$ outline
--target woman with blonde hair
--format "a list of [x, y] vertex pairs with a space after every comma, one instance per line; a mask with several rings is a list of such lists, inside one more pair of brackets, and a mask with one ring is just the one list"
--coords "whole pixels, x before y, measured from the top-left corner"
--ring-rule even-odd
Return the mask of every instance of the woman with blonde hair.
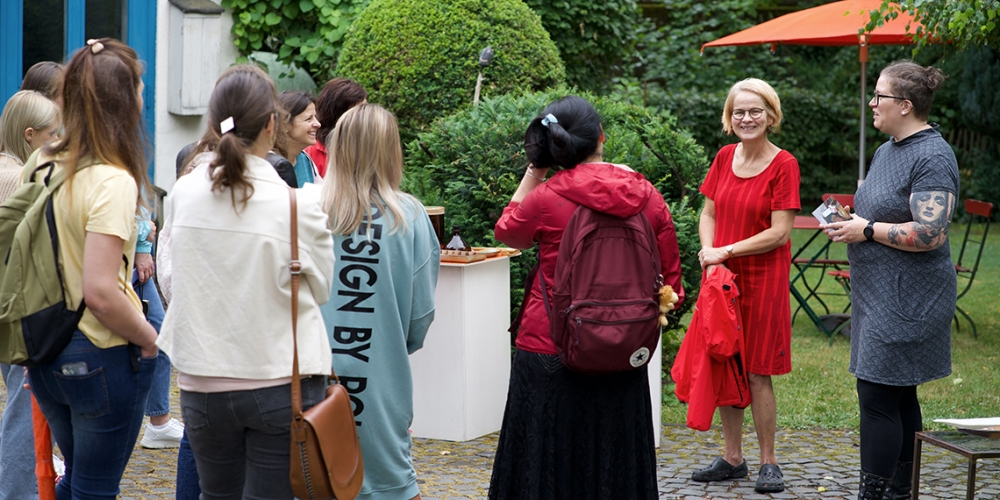
[[14, 94], [7, 102], [0, 117], [0, 202], [7, 198], [20, 183], [20, 177], [23, 163], [28, 159], [32, 152], [56, 138], [61, 124], [59, 107], [51, 100], [39, 92], [24, 89]]
[[318, 189], [296, 190], [297, 216], [293, 223], [290, 211], [290, 188], [265, 158], [275, 141], [279, 108], [273, 81], [259, 69], [231, 70], [220, 78], [209, 100], [208, 119], [211, 132], [218, 139], [212, 153], [197, 158], [192, 172], [178, 179], [166, 201], [164, 231], [170, 234], [171, 297], [158, 342], [176, 367], [185, 427], [197, 466], [202, 498], [248, 498], [291, 499], [290, 462], [291, 387], [293, 347], [291, 315], [290, 226], [297, 224], [302, 286], [299, 291], [298, 346], [302, 407], [307, 410], [323, 399], [332, 356], [319, 308], [328, 299], [333, 269], [333, 248], [325, 214], [320, 210]]
[[[0, 421], [0, 437], [3, 444], [0, 448], [0, 499], [37, 497], [37, 485], [34, 472], [34, 456], [31, 414], [30, 393], [23, 388], [24, 369], [0, 362], [0, 368], [6, 388], [6, 401]], [[9, 99], [0, 116], [0, 203], [19, 187], [22, 170], [22, 161], [27, 159], [32, 152], [54, 137], [59, 126], [60, 112], [57, 105], [40, 93], [33, 91], [19, 91]]]
[[357, 391], [351, 393], [365, 462], [365, 479], [358, 499], [406, 500], [420, 497], [411, 457], [409, 427], [413, 418], [412, 379], [408, 355], [420, 349], [434, 316], [434, 295], [439, 267], [439, 245], [429, 218], [420, 202], [399, 190], [403, 172], [402, 150], [396, 119], [379, 105], [361, 104], [347, 111], [339, 120], [326, 145], [330, 160], [323, 186], [322, 208], [329, 213], [337, 261], [331, 301], [321, 307], [330, 337], [335, 371], [342, 379], [357, 381]]
[[[702, 248], [698, 254], [704, 276], [709, 276], [719, 266], [735, 273], [745, 346], [743, 359], [748, 375], [752, 415], [760, 451], [760, 468], [754, 485], [758, 494], [784, 491], [785, 483], [775, 455], [776, 400], [771, 377], [791, 372], [791, 324], [788, 286], [791, 261], [790, 237], [795, 215], [800, 210], [799, 189], [800, 179], [799, 166], [793, 155], [772, 143], [769, 136], [779, 131], [783, 116], [779, 97], [770, 85], [760, 79], [748, 78], [731, 86], [721, 117], [723, 131], [740, 139], [739, 143], [725, 146], [718, 152], [700, 189], [706, 198], [700, 217], [699, 232]], [[723, 456], [715, 458], [711, 465], [693, 473], [692, 480], [703, 482], [737, 479], [749, 475], [742, 447], [744, 408], [718, 407], [725, 443]]]
[[146, 175], [145, 138], [142, 128], [142, 66], [134, 50], [114, 39], [91, 40], [73, 55], [66, 68], [63, 90], [65, 137], [38, 150], [25, 163], [24, 180], [48, 171], [40, 168], [54, 161], [53, 172], [65, 171], [66, 181], [54, 195], [55, 223], [59, 236], [58, 259], [61, 265], [68, 308], [86, 307], [68, 346], [51, 361], [28, 369], [31, 388], [65, 459], [66, 472], [57, 486], [57, 498], [115, 498], [119, 493], [119, 483], [136, 441], [157, 357], [156, 332], [143, 315], [140, 301], [129, 284], [137, 236], [135, 220], [140, 192], [149, 185]]

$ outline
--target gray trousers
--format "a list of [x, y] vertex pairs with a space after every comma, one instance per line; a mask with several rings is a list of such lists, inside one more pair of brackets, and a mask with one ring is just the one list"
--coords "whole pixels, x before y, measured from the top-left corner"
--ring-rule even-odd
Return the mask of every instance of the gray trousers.
[[[181, 407], [186, 429], [196, 461], [202, 500], [229, 499], [252, 499], [273, 500], [293, 498], [289, 477], [291, 405], [290, 384], [255, 390], [209, 393], [181, 391]], [[325, 397], [325, 377], [314, 376], [302, 379], [302, 398], [303, 410], [309, 409]]]

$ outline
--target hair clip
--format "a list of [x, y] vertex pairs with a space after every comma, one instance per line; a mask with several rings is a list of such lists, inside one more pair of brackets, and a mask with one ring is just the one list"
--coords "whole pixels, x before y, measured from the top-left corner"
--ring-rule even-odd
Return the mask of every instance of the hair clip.
[[219, 135], [223, 135], [235, 128], [234, 118], [231, 116], [222, 121], [220, 124], [220, 128], [221, 134]]
[[96, 55], [104, 49], [104, 44], [99, 41], [95, 39], [89, 39], [86, 44], [90, 47], [92, 54]]
[[559, 123], [557, 119], [553, 114], [549, 113], [542, 119], [541, 123], [544, 127], [548, 128], [551, 123]]

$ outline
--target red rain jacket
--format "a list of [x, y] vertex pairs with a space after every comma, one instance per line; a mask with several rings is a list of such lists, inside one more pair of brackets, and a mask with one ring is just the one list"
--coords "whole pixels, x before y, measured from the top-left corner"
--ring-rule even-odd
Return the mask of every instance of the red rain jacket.
[[671, 371], [671, 375], [676, 384], [675, 393], [679, 400], [688, 404], [687, 426], [700, 431], [709, 430], [716, 407], [727, 406], [746, 408], [751, 402], [747, 372], [742, 360], [744, 349], [744, 335], [737, 299], [739, 292], [735, 283], [735, 275], [725, 267], [719, 266], [703, 281], [692, 319]]
[[[495, 226], [495, 238], [507, 245], [516, 248], [530, 248], [538, 241], [540, 256], [540, 270], [547, 283], [554, 283], [554, 272], [560, 243], [569, 219], [580, 204], [600, 212], [624, 218], [642, 212], [647, 216], [656, 235], [664, 283], [672, 286], [680, 300], [684, 300], [679, 252], [673, 220], [661, 194], [639, 173], [604, 162], [581, 164], [572, 169], [558, 171], [546, 182], [539, 185], [520, 203], [510, 202]], [[528, 296], [516, 342], [517, 349], [544, 354], [556, 354], [557, 350], [551, 336], [548, 316], [543, 305], [539, 279], [536, 279]]]

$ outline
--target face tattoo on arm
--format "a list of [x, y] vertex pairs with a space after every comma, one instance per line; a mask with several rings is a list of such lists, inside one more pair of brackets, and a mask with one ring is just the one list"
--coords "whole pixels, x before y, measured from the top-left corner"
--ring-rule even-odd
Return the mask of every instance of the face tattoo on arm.
[[888, 238], [891, 245], [911, 247], [923, 251], [936, 249], [945, 243], [955, 207], [955, 195], [946, 191], [928, 191], [912, 193], [910, 197], [910, 208], [914, 221], [891, 226], [888, 231]]

